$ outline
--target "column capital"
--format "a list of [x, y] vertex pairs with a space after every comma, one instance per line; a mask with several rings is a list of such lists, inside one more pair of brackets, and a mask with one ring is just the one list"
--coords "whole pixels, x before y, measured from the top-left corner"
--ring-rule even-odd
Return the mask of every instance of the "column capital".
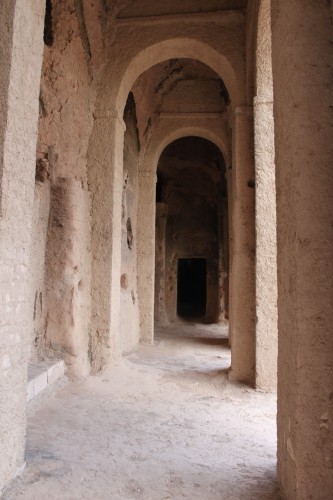
[[255, 96], [253, 100], [253, 105], [254, 107], [260, 105], [269, 105], [273, 106], [273, 104], [274, 102], [272, 97], [270, 96], [262, 96], [258, 95], [260, 96]]
[[165, 218], [167, 215], [168, 209], [168, 205], [164, 202], [157, 202], [156, 205], [156, 217], [161, 218]]
[[102, 110], [95, 110], [94, 114], [93, 115], [95, 121], [99, 120], [103, 120], [112, 122], [116, 122], [118, 124], [122, 127], [125, 132], [126, 129], [126, 125], [124, 121], [122, 116], [117, 112], [114, 110], [110, 110], [104, 109]]
[[252, 116], [253, 112], [253, 106], [251, 105], [240, 105], [242, 106], [237, 106], [234, 111], [234, 116]]
[[229, 166], [226, 170], [225, 174], [227, 182], [227, 183], [231, 183], [232, 181], [232, 166]]
[[156, 171], [144, 170], [140, 170], [139, 168], [138, 172], [139, 176], [145, 178], [150, 179], [154, 179], [155, 177], [155, 181], [157, 178]]

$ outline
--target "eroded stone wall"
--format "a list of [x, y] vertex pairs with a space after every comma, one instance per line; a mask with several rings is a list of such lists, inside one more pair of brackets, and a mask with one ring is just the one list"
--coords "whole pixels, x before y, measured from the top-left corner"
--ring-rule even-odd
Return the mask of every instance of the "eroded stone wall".
[[89, 372], [90, 271], [91, 267], [90, 236], [90, 198], [86, 166], [86, 155], [93, 122], [93, 113], [99, 72], [103, 65], [104, 45], [107, 23], [107, 12], [105, 4], [100, 1], [65, 0], [48, 2], [49, 11], [46, 18], [45, 45], [39, 103], [39, 133], [37, 149], [37, 169], [36, 174], [33, 254], [31, 266], [34, 279], [33, 295], [34, 307], [34, 327], [32, 360], [54, 355], [64, 358], [72, 373], [83, 375]]

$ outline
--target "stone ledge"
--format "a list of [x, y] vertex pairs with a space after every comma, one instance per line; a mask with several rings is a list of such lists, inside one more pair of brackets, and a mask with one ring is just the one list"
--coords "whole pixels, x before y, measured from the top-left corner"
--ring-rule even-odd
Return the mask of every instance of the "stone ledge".
[[44, 361], [34, 365], [28, 365], [28, 372], [27, 395], [27, 401], [31, 400], [35, 397], [41, 392], [60, 378], [64, 376], [65, 372], [65, 365], [63, 360], [59, 360], [55, 361]]
[[195, 12], [170, 14], [165, 14], [145, 16], [125, 17], [118, 17], [115, 19], [116, 27], [143, 26], [177, 24], [181, 23], [182, 25], [194, 23], [195, 24], [205, 24], [207, 23], [219, 25], [243, 25], [245, 21], [245, 17], [243, 12], [239, 10], [234, 10], [222, 10], [202, 12]]

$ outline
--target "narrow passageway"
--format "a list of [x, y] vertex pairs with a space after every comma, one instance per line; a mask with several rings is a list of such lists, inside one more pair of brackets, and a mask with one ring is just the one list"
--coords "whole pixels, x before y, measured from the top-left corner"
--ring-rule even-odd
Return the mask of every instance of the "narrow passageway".
[[4, 500], [87, 499], [101, 499], [124, 500], [130, 499], [161, 500], [171, 499], [230, 500], [235, 499], [260, 500], [277, 498], [275, 478], [276, 449], [275, 396], [258, 392], [227, 380], [227, 370], [231, 363], [227, 337], [221, 338], [221, 326], [185, 323], [171, 329], [165, 328], [157, 331], [155, 345], [141, 345], [110, 370], [101, 375], [70, 383], [49, 395], [33, 402], [29, 409], [28, 427], [27, 466], [24, 473], [3, 496]]

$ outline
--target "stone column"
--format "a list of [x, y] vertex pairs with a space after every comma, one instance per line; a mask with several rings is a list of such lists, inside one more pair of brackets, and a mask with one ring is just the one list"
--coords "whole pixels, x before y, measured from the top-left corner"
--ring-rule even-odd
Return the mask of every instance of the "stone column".
[[333, 490], [333, 285], [333, 153], [332, 34], [331, 7], [327, 1], [306, 2], [299, 0], [273, 0], [272, 5], [272, 44], [277, 192], [278, 317], [279, 341], [278, 372], [278, 473], [283, 496], [289, 499], [331, 499]]
[[225, 221], [224, 212], [224, 198], [220, 195], [218, 199], [217, 214], [217, 220], [218, 248], [218, 314], [217, 321], [221, 322], [225, 316], [225, 291], [224, 286], [226, 271], [225, 267], [224, 242], [224, 232], [225, 228], [224, 225]]
[[276, 202], [275, 169], [274, 132], [273, 103], [272, 99], [266, 99], [261, 96], [257, 96], [254, 101], [255, 147], [255, 160], [256, 214], [255, 218], [256, 228], [256, 388], [263, 390], [276, 390], [277, 378], [277, 282], [276, 257]]
[[29, 271], [32, 229], [35, 179], [39, 89], [43, 50], [44, 0], [21, 1], [3, 0], [0, 5], [0, 31], [1, 35], [0, 52], [1, 69], [0, 74], [0, 269], [0, 446], [1, 453], [0, 466], [0, 495], [5, 485], [23, 466], [25, 457], [27, 378], [27, 366], [33, 326], [33, 304]]
[[229, 245], [230, 247], [229, 226], [228, 201], [228, 199], [224, 198], [223, 203], [223, 249], [224, 271], [224, 277], [222, 285], [224, 292], [224, 309], [225, 307], [224, 316], [225, 319], [229, 319], [229, 258], [230, 252]]
[[125, 125], [123, 119], [118, 115], [106, 110], [105, 113], [95, 113], [95, 123], [89, 150], [88, 171], [92, 202], [92, 301], [90, 343], [90, 354], [93, 372], [101, 369], [110, 359], [119, 356], [120, 281], [121, 257], [121, 225], [122, 203], [123, 167], [123, 150]]
[[156, 175], [155, 171], [145, 171], [139, 170], [138, 176], [139, 184], [138, 219], [137, 227], [138, 241], [137, 251], [138, 259], [137, 267], [138, 277], [138, 286], [140, 321], [140, 339], [145, 342], [152, 343], [154, 338], [154, 289], [155, 267], [155, 217], [156, 205], [155, 201], [156, 197]]
[[157, 203], [156, 208], [156, 226], [155, 249], [155, 305], [154, 309], [155, 313], [155, 323], [160, 326], [169, 324], [166, 312], [165, 301], [165, 274], [166, 260], [165, 255], [166, 233], [167, 209], [167, 203]]
[[234, 302], [232, 297], [233, 291], [232, 287], [233, 283], [231, 277], [231, 264], [233, 252], [233, 177], [232, 166], [226, 168], [227, 191], [228, 193], [227, 205], [228, 215], [228, 253], [228, 311], [229, 329], [228, 333], [229, 341], [230, 348], [232, 344], [232, 330], [230, 322], [231, 314], [231, 304]]
[[255, 372], [255, 282], [254, 261], [255, 257], [254, 202], [254, 170], [253, 147], [253, 116], [251, 107], [244, 106], [236, 108], [234, 118], [233, 131], [232, 201], [232, 243], [231, 266], [231, 292], [230, 315], [231, 346], [232, 360], [230, 378], [254, 384]]

